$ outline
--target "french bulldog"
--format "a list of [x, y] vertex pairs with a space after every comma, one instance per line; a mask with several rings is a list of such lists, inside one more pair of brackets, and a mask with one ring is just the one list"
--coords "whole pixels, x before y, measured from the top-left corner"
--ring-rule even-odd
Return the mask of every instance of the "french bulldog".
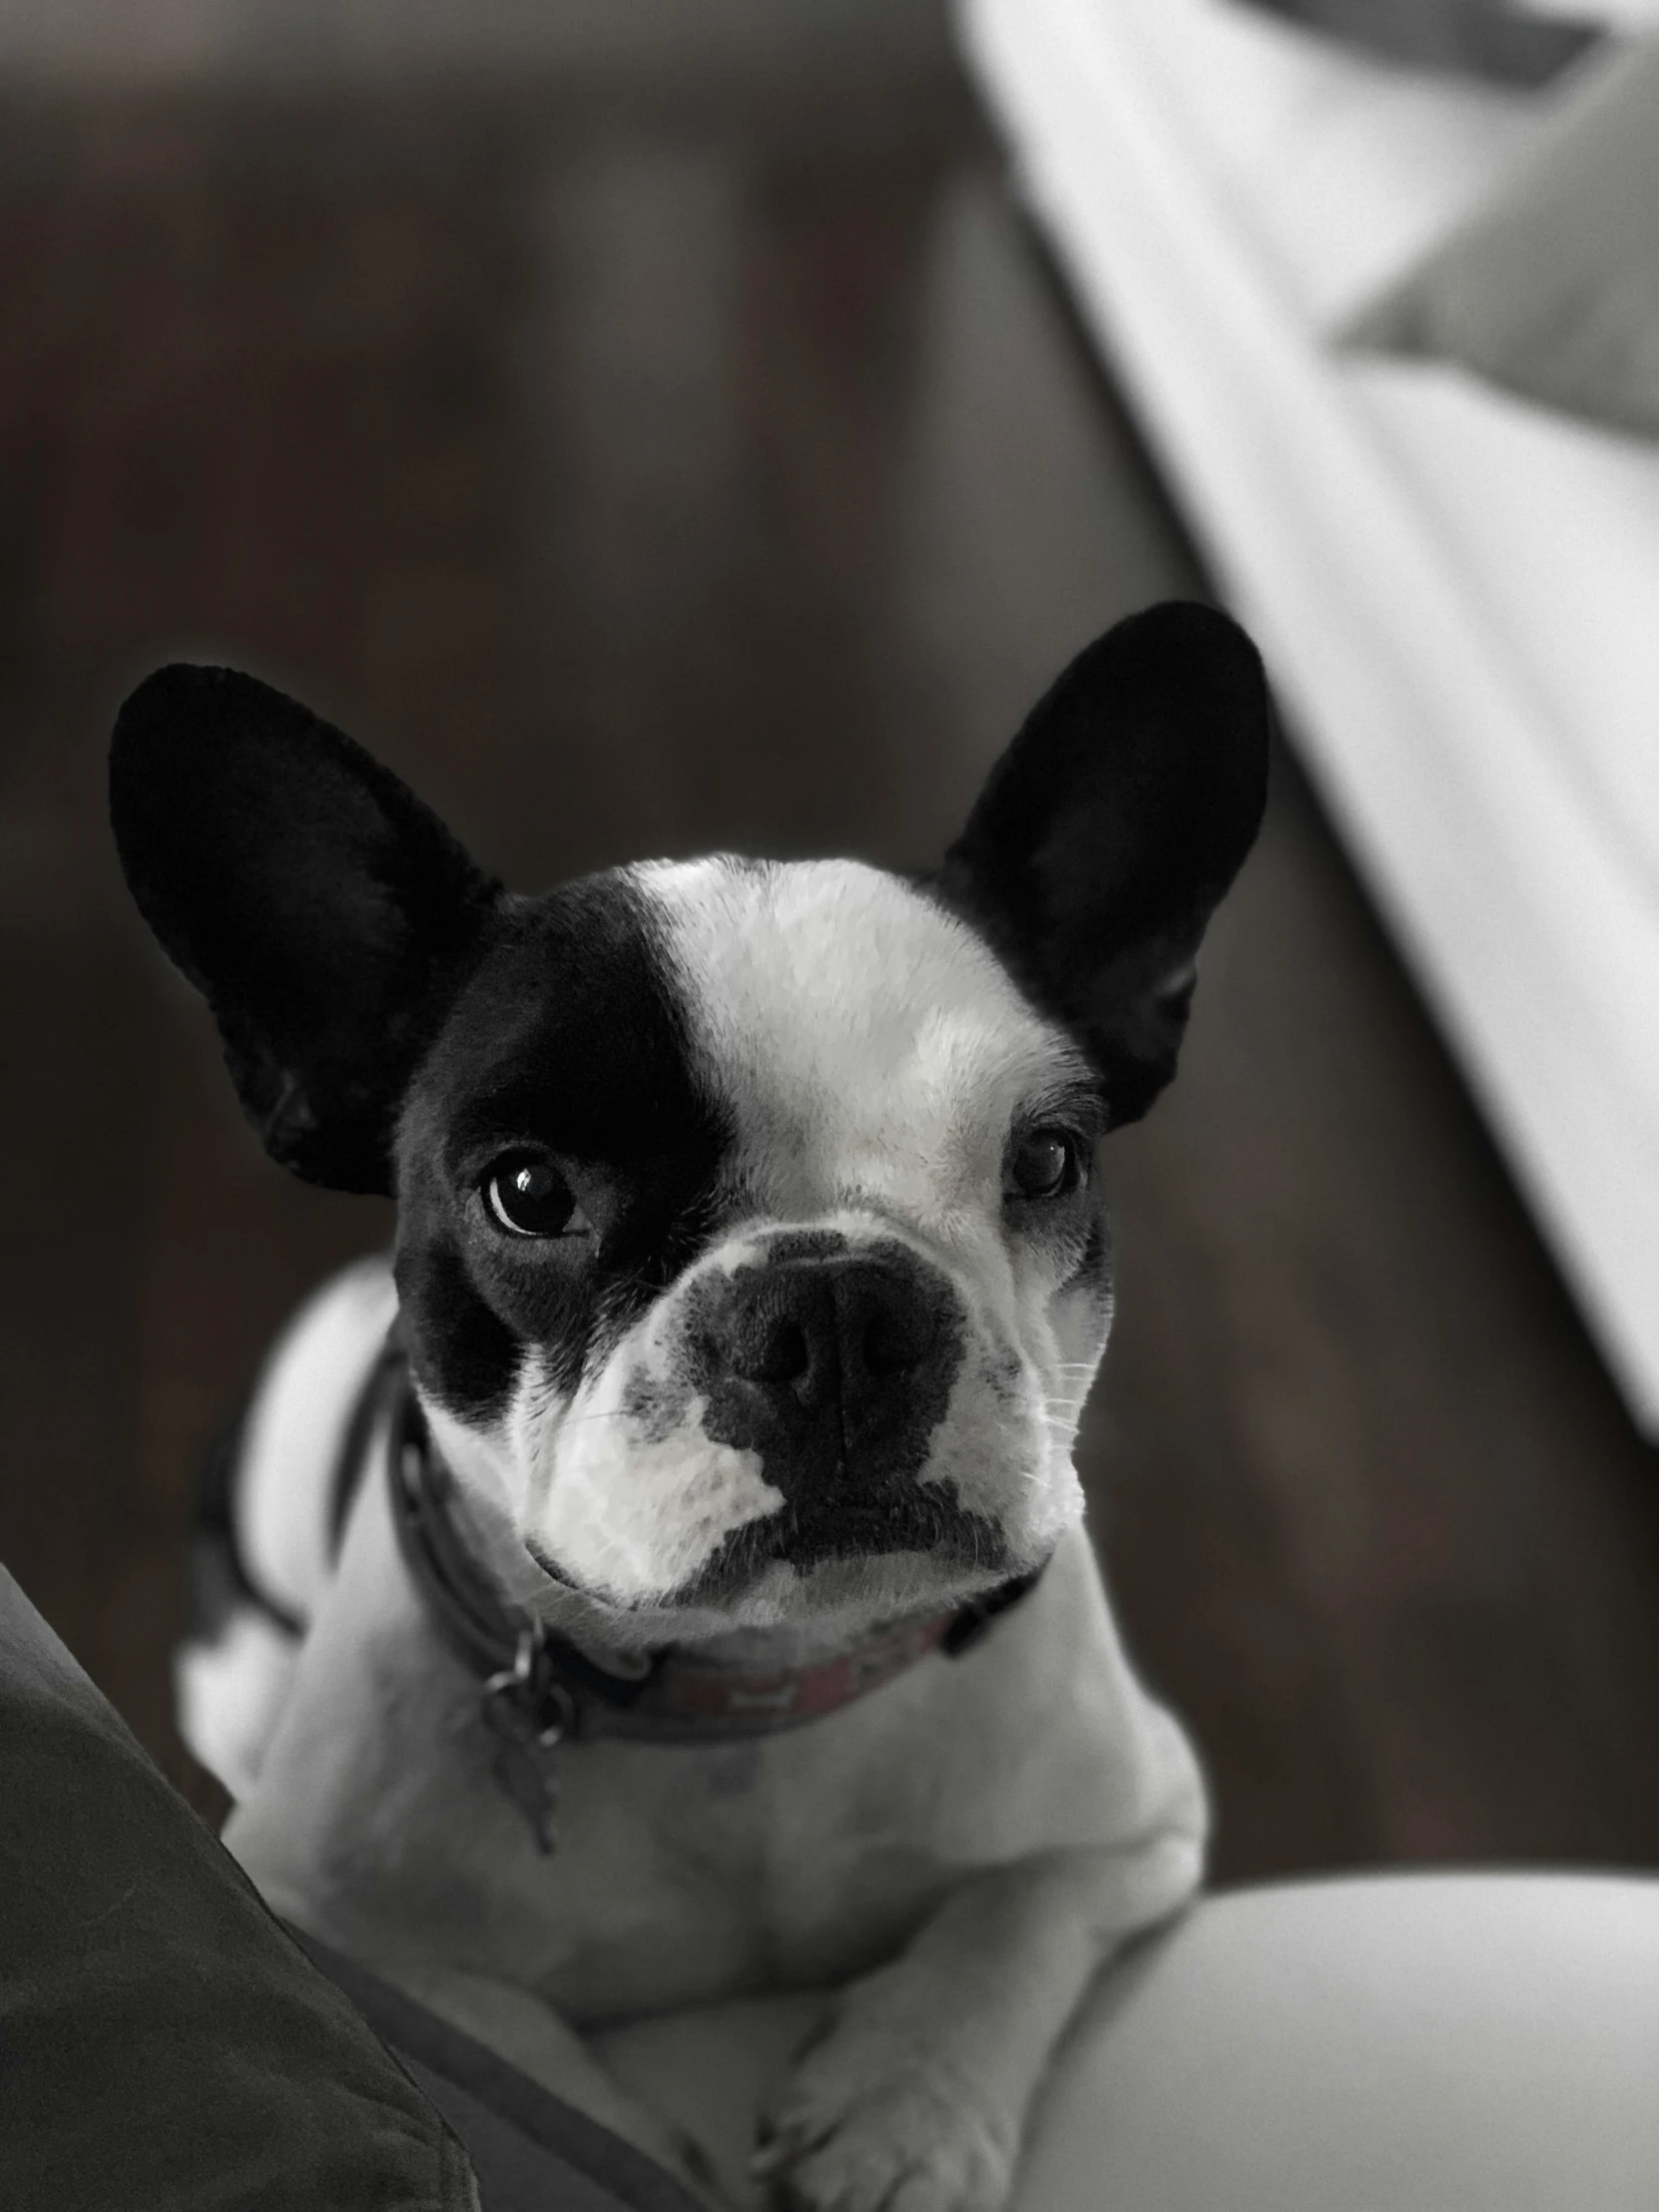
[[1206, 1795], [1187, 1737], [1131, 1671], [1095, 1566], [1071, 1448], [1113, 1315], [1112, 1246], [1096, 1146], [1145, 1111], [1175, 1071], [1205, 926], [1255, 838], [1264, 804], [1270, 709], [1259, 656], [1226, 616], [1169, 604], [1126, 620], [1081, 653], [1029, 715], [936, 869], [907, 876], [848, 860], [702, 859], [619, 866], [532, 897], [506, 892], [399, 780], [343, 735], [247, 675], [179, 664], [150, 677], [121, 709], [112, 751], [112, 823], [133, 895], [171, 958], [210, 1002], [239, 1098], [275, 1161], [331, 1188], [396, 1196], [395, 1248], [320, 1291], [276, 1346], [225, 1467], [216, 1518], [236, 1589], [181, 1662], [185, 1727], [237, 1799], [226, 1840], [279, 1913], [400, 1984], [606, 2123], [672, 2159], [662, 2126], [608, 2076], [591, 2039], [612, 2022], [771, 1989], [830, 1991], [824, 2021], [766, 2111], [757, 2170], [810, 2212], [994, 2212], [1007, 2198], [1033, 2093], [1088, 1984], [1125, 1941], [1179, 1912], [1203, 1877]]

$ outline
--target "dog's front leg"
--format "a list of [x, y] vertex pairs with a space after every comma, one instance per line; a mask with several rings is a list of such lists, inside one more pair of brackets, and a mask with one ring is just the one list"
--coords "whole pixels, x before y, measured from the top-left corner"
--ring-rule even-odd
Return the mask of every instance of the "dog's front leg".
[[965, 1878], [893, 1962], [849, 1984], [837, 2000], [825, 2034], [810, 2047], [764, 2117], [757, 2167], [802, 2206], [841, 2212], [998, 2212], [1009, 2192], [1027, 2111], [1054, 2048], [1095, 1973], [1127, 1937], [1176, 1912], [1197, 1886], [1200, 1850], [1190, 1837], [1173, 1835], [1125, 1849], [1063, 1851]]

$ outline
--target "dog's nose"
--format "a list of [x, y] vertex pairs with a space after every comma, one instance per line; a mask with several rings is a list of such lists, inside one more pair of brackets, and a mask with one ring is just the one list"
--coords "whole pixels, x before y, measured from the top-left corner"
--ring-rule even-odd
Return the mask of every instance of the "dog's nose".
[[871, 1410], [933, 1357], [939, 1346], [945, 1307], [942, 1284], [935, 1290], [922, 1271], [883, 1260], [847, 1255], [788, 1259], [743, 1274], [736, 1279], [712, 1348], [728, 1377], [775, 1400], [815, 1413], [838, 1402], [844, 1415]]
[[[763, 1478], [788, 1507], [765, 1515], [745, 1537], [799, 1564], [876, 1552], [936, 1549], [949, 1535], [950, 1499], [939, 1483], [920, 1480], [964, 1356], [968, 1319], [959, 1294], [942, 1271], [894, 1237], [855, 1244], [837, 1233], [805, 1230], [780, 1235], [733, 1273], [703, 1279], [686, 1346], [706, 1436], [759, 1456]], [[964, 1520], [957, 1529], [974, 1557], [995, 1540], [990, 1526]]]

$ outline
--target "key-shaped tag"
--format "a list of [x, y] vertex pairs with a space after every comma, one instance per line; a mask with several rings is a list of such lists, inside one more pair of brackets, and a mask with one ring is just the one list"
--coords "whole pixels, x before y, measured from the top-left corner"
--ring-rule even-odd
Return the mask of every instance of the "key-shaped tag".
[[540, 1852], [547, 1857], [555, 1851], [558, 1790], [554, 1759], [572, 1718], [568, 1697], [554, 1685], [541, 1686], [537, 1681], [539, 1654], [533, 1634], [527, 1630], [521, 1638], [513, 1667], [497, 1673], [486, 1682], [481, 1701], [483, 1716], [496, 1741], [492, 1769], [499, 1786], [526, 1817]]
[[549, 1741], [513, 1694], [487, 1691], [483, 1700], [484, 1716], [496, 1740], [492, 1763], [493, 1775], [504, 1792], [526, 1817], [541, 1853], [549, 1857], [556, 1848], [557, 1779], [554, 1769], [554, 1754], [561, 1730], [549, 1732]]

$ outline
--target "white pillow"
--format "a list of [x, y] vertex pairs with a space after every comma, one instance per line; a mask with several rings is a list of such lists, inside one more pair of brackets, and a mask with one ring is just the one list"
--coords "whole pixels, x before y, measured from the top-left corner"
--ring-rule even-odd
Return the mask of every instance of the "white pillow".
[[1620, 51], [1538, 134], [1492, 195], [1426, 256], [1344, 325], [1338, 341], [1352, 347], [1456, 362], [1528, 399], [1621, 428], [1659, 436], [1659, 35]]
[[1321, 34], [1352, 44], [1413, 69], [1461, 73], [1517, 84], [1542, 84], [1576, 60], [1598, 35], [1596, 24], [1570, 19], [1546, 1], [1519, 13], [1505, 0], [1250, 0], [1254, 4]]

